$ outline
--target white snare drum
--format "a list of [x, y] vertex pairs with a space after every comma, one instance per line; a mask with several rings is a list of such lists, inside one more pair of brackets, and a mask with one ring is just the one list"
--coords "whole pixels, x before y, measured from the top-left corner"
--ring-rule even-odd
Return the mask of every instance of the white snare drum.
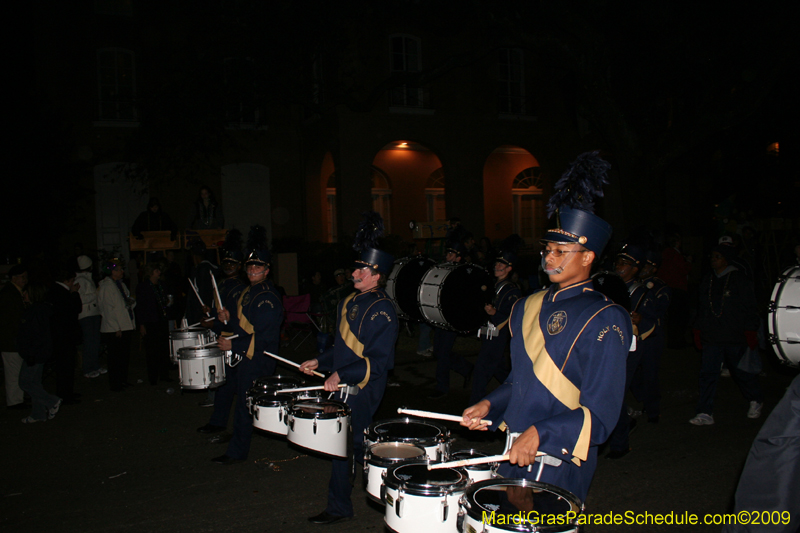
[[185, 389], [205, 389], [221, 387], [225, 382], [225, 353], [215, 346], [201, 348], [193, 347], [180, 348], [178, 361], [180, 385]]
[[346, 403], [333, 400], [317, 399], [294, 401], [290, 407], [287, 438], [289, 442], [301, 447], [327, 455], [342, 458], [348, 458], [348, 447], [351, 436], [351, 409]]
[[553, 485], [522, 479], [498, 479], [474, 483], [469, 486], [460, 502], [459, 522], [463, 522], [458, 530], [482, 533], [545, 531], [555, 533], [578, 533], [578, 520], [583, 511], [582, 503], [571, 493]]
[[398, 533], [441, 532], [456, 532], [459, 506], [459, 499], [463, 496], [469, 480], [465, 470], [458, 468], [446, 468], [434, 470], [427, 470], [428, 461], [403, 463], [390, 468], [385, 477], [385, 522], [391, 530]]
[[251, 410], [253, 417], [253, 425], [255, 428], [279, 435], [287, 435], [288, 431], [288, 416], [290, 405], [293, 400], [292, 396], [288, 394], [280, 394], [273, 392], [268, 392], [260, 395], [253, 399]]
[[410, 460], [426, 460], [426, 453], [424, 448], [410, 443], [394, 442], [380, 442], [371, 445], [365, 450], [364, 465], [364, 485], [369, 496], [378, 503], [383, 501], [382, 488], [384, 484], [383, 480], [388, 468], [402, 462], [406, 462]]
[[390, 419], [376, 422], [372, 424], [365, 430], [364, 445], [365, 450], [371, 445], [378, 442], [402, 442], [416, 445], [425, 449], [427, 456], [431, 461], [444, 461], [448, 456], [451, 443], [453, 439], [450, 435], [450, 431], [443, 425], [428, 420], [406, 417], [407, 418]]
[[485, 311], [485, 305], [491, 302], [493, 296], [494, 280], [483, 267], [471, 263], [463, 264], [443, 263], [430, 268], [424, 275], [418, 291], [418, 298], [420, 309], [426, 321], [442, 328], [464, 333], [475, 330], [485, 323], [488, 317]]
[[263, 376], [256, 379], [251, 387], [246, 391], [245, 400], [247, 408], [252, 412], [253, 401], [256, 397], [264, 393], [284, 389], [302, 387], [305, 383], [303, 379], [298, 377], [277, 374], [270, 376]]
[[179, 349], [185, 347], [194, 347], [212, 343], [216, 340], [216, 336], [213, 331], [205, 328], [182, 328], [173, 330], [169, 333], [170, 353], [170, 358], [173, 363], [177, 363], [179, 356]]
[[[499, 463], [486, 463], [466, 466], [462, 467], [467, 471], [469, 478], [472, 483], [493, 479], [497, 477], [496, 473]], [[482, 457], [487, 457], [488, 454], [472, 449], [455, 451], [448, 456], [448, 461], [452, 461], [467, 460]]]
[[774, 288], [769, 306], [769, 316], [768, 321], [769, 339], [776, 353], [782, 362], [794, 366], [800, 365], [800, 266], [794, 266], [784, 270]]

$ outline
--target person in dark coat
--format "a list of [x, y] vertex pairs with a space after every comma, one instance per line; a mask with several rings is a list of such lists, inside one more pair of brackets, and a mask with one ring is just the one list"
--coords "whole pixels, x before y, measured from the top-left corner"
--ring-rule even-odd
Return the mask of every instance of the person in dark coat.
[[26, 267], [18, 264], [11, 267], [8, 273], [9, 281], [0, 291], [0, 349], [2, 353], [5, 381], [6, 404], [9, 409], [24, 409], [24, 395], [18, 384], [18, 379], [23, 362], [17, 347], [17, 337], [20, 320], [25, 310], [24, 303], [24, 290], [28, 282], [28, 271]]
[[44, 365], [51, 358], [53, 351], [53, 339], [50, 332], [50, 321], [53, 310], [52, 304], [46, 300], [47, 290], [45, 286], [37, 283], [32, 283], [26, 291], [30, 303], [21, 320], [17, 340], [20, 355], [24, 361], [19, 377], [19, 387], [30, 395], [32, 400], [32, 410], [30, 415], [22, 419], [22, 423], [32, 423], [52, 419], [58, 411], [62, 402], [60, 398], [47, 392], [42, 385], [42, 377]]
[[63, 264], [58, 269], [55, 276], [56, 282], [49, 290], [47, 298], [52, 305], [51, 332], [53, 340], [53, 357], [55, 364], [57, 387], [57, 395], [62, 399], [64, 404], [79, 403], [79, 394], [74, 393], [74, 379], [77, 351], [77, 345], [81, 343], [81, 329], [78, 317], [82, 309], [82, 303], [78, 291], [80, 287], [75, 281], [75, 265]]
[[147, 205], [147, 209], [140, 214], [135, 221], [131, 229], [131, 233], [138, 239], [143, 238], [142, 231], [170, 231], [170, 237], [174, 242], [177, 231], [177, 227], [169, 216], [162, 209], [159, 200], [155, 197], [151, 197]]
[[137, 285], [137, 304], [135, 311], [139, 332], [142, 337], [146, 353], [147, 375], [151, 385], [156, 385], [159, 379], [166, 382], [170, 382], [169, 373], [170, 362], [169, 357], [169, 337], [168, 316], [169, 302], [168, 297], [169, 291], [161, 280], [162, 267], [161, 263], [147, 263], [143, 269], [144, 279]]
[[194, 203], [193, 216], [190, 222], [190, 228], [199, 230], [218, 229], [224, 228], [224, 219], [221, 207], [217, 201], [214, 194], [208, 186], [203, 186], [199, 189], [198, 198]]

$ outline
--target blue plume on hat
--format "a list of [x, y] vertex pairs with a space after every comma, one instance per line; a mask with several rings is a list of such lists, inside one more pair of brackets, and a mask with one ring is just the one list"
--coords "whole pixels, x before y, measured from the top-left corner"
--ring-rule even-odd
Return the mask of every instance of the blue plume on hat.
[[265, 264], [269, 266], [271, 258], [268, 245], [267, 233], [265, 227], [258, 225], [251, 226], [248, 236], [247, 245], [247, 263]]
[[548, 201], [547, 212], [549, 219], [559, 208], [566, 207], [586, 211], [590, 213], [594, 213], [594, 201], [596, 197], [603, 197], [603, 185], [608, 184], [607, 172], [612, 167], [608, 162], [599, 157], [599, 150], [580, 154], [555, 185], [555, 192]]
[[380, 214], [374, 211], [362, 212], [362, 221], [360, 222], [354, 238], [353, 246], [354, 250], [361, 252], [369, 248], [377, 248], [377, 242], [379, 238], [383, 236], [384, 230], [384, 223]]
[[242, 257], [242, 251], [241, 251], [243, 239], [242, 232], [234, 228], [227, 232], [222, 248], [223, 260], [235, 261], [240, 262]]

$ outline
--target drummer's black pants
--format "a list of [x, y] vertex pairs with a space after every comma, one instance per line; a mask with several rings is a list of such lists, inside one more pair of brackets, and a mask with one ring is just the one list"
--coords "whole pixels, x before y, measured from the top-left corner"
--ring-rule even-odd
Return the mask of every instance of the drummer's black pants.
[[276, 360], [261, 353], [256, 353], [251, 360], [244, 356], [242, 360], [237, 366], [237, 371], [234, 378], [237, 396], [234, 415], [233, 434], [226, 452], [226, 455], [234, 459], [245, 460], [248, 456], [253, 429], [252, 417], [246, 406], [246, 394], [258, 377], [273, 375], [276, 365]]

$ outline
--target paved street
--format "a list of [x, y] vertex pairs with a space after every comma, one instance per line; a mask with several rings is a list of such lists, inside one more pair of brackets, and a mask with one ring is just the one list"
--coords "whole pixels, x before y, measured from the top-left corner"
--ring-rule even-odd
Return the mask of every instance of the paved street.
[[[0, 483], [0, 530], [7, 532], [120, 532], [289, 531], [294, 532], [383, 531], [383, 511], [365, 500], [360, 475], [354, 492], [355, 520], [327, 527], [311, 526], [305, 518], [324, 509], [330, 461], [291, 448], [283, 439], [255, 435], [247, 463], [228, 466], [213, 465], [209, 459], [225, 452], [225, 444], [214, 444], [194, 430], [207, 422], [212, 410], [198, 407], [206, 392], [166, 393], [167, 385], [137, 384], [122, 393], [109, 393], [105, 376], [91, 381], [80, 376], [75, 389], [83, 394], [81, 405], [63, 407], [54, 420], [27, 426], [19, 422], [26, 412], [1, 410], [3, 473]], [[697, 427], [687, 424], [694, 412], [700, 356], [692, 349], [666, 351], [662, 367], [663, 409], [661, 424], [649, 424], [642, 418], [631, 438], [633, 451], [617, 462], [602, 457], [585, 507], [592, 513], [721, 513], [729, 510], [741, 467], [755, 434], [797, 371], [772, 364], [772, 353], [765, 357], [766, 376], [761, 380], [767, 397], [762, 419], [746, 419], [747, 406], [731, 379], [721, 378], [713, 426]], [[432, 402], [424, 394], [432, 387], [435, 362], [415, 355], [416, 339], [400, 334], [395, 371], [401, 386], [389, 388], [376, 420], [391, 418], [400, 406], [459, 414], [466, 405], [469, 391], [461, 389], [462, 377], [453, 375], [454, 390], [444, 401]], [[720, 531], [719, 526], [617, 526], [586, 527], [588, 532], [637, 531]], [[458, 437], [451, 449], [477, 448], [494, 454], [503, 451], [500, 440], [477, 440], [448, 423]], [[135, 347], [130, 380], [145, 379], [143, 354]], [[479, 345], [475, 339], [461, 338], [455, 347], [474, 361]], [[298, 362], [307, 358], [314, 348], [310, 341], [299, 350], [284, 349], [281, 354]], [[45, 386], [54, 391], [53, 376], [47, 377]]]

